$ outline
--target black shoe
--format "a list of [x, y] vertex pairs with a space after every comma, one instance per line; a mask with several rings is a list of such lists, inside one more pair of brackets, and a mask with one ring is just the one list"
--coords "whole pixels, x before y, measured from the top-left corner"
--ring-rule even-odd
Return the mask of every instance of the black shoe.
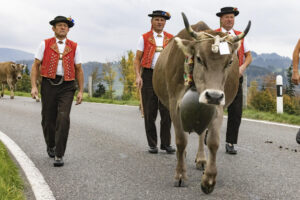
[[296, 140], [299, 145], [300, 143], [300, 128], [296, 136]]
[[175, 148], [174, 148], [171, 146], [161, 146], [161, 150], [166, 150], [167, 153], [170, 154], [174, 153], [176, 151]]
[[48, 155], [50, 158], [54, 158], [55, 156], [55, 147], [52, 148], [48, 147], [47, 146], [47, 151]]
[[237, 154], [237, 152], [234, 148], [234, 145], [229, 143], [226, 143], [225, 150], [226, 148], [226, 153], [231, 154]]
[[148, 151], [149, 153], [156, 154], [158, 153], [158, 148], [156, 147], [150, 147]]
[[54, 161], [53, 165], [54, 163], [54, 167], [60, 167], [64, 165], [63, 157], [56, 157], [55, 155]]

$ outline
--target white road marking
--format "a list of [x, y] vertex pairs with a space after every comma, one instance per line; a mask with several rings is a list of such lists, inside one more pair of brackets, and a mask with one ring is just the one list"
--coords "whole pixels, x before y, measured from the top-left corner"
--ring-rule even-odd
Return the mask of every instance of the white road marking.
[[34, 164], [22, 150], [17, 144], [6, 135], [2, 132], [0, 130], [0, 139], [8, 149], [15, 158], [23, 170], [32, 188], [32, 190], [35, 196], [36, 200], [55, 200], [55, 198], [53, 194], [41, 173], [35, 166]]
[[[300, 127], [300, 126], [287, 124], [280, 123], [267, 121], [261, 120], [257, 120], [245, 118], [242, 118], [243, 121], [248, 121], [253, 122], [266, 124], [273, 125], [282, 126], [286, 127], [299, 129]], [[224, 116], [224, 118], [229, 118], [226, 116]]]

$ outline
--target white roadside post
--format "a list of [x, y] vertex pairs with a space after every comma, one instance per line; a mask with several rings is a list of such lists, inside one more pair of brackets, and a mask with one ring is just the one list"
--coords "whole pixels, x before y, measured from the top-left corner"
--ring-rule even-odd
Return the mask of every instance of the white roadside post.
[[281, 113], [279, 114], [283, 113], [283, 84], [282, 77], [281, 75], [277, 75], [276, 78], [277, 95], [277, 113]]

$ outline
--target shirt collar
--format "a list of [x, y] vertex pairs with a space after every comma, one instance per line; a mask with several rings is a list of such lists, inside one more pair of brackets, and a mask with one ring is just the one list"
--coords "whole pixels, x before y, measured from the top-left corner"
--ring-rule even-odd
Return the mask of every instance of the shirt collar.
[[[154, 38], [157, 38], [158, 32], [157, 34], [154, 30], [153, 32], [152, 30]], [[158, 35], [162, 35], [163, 38], [164, 34], [163, 32], [162, 32]]]
[[235, 35], [234, 30], [232, 29], [228, 31], [223, 28], [224, 27], [221, 27], [221, 31], [224, 33], [230, 32], [231, 35]]
[[[66, 38], [62, 40], [61, 40], [63, 43], [64, 45], [66, 41]], [[56, 39], [56, 43], [58, 43], [58, 41], [61, 41], [57, 38]]]

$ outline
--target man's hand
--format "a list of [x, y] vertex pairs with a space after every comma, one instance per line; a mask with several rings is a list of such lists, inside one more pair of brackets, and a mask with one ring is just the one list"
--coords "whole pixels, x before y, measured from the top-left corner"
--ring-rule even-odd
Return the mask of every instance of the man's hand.
[[300, 83], [300, 79], [299, 72], [293, 72], [292, 77], [292, 82], [296, 85], [298, 85]]
[[143, 80], [142, 80], [141, 76], [137, 76], [136, 79], [136, 85], [138, 89], [141, 89], [143, 84]]
[[244, 64], [240, 66], [239, 69], [239, 77], [242, 77], [246, 69], [246, 66]]
[[31, 90], [31, 95], [33, 99], [37, 99], [36, 98], [38, 95], [38, 91], [37, 87], [33, 87]]
[[76, 102], [75, 106], [76, 105], [77, 105], [81, 104], [83, 97], [83, 92], [78, 92]]

